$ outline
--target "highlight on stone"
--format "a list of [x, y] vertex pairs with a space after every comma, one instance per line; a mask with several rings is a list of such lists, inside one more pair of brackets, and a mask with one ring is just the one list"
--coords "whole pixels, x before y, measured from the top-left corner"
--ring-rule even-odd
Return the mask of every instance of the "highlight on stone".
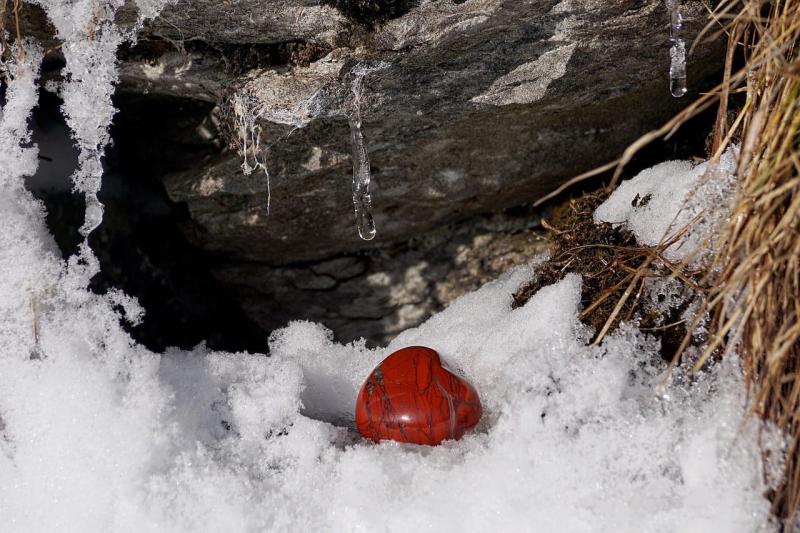
[[457, 375], [444, 364], [436, 350], [420, 346], [402, 348], [388, 356], [371, 372], [360, 390], [356, 404], [356, 423], [359, 431], [364, 437], [377, 441], [385, 440], [428, 445], [436, 445], [448, 439], [459, 439], [479, 422], [483, 410], [476, 390], [466, 379]]

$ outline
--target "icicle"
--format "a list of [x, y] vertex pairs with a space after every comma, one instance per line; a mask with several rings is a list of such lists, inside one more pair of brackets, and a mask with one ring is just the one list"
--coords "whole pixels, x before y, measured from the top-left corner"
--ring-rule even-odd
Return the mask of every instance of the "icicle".
[[360, 121], [359, 117], [350, 117], [349, 121], [351, 136], [351, 143], [353, 166], [353, 202], [358, 233], [363, 240], [372, 240], [376, 234], [376, 230], [372, 212], [372, 207], [370, 191], [371, 171]]
[[666, 0], [666, 4], [670, 19], [670, 86], [671, 94], [675, 97], [681, 97], [686, 94], [687, 90], [686, 55], [686, 46], [682, 36], [683, 28], [683, 20], [680, 8], [680, 0]]
[[353, 202], [358, 233], [362, 239], [368, 241], [373, 239], [376, 234], [376, 230], [373, 216], [370, 189], [371, 171], [362, 128], [360, 109], [363, 79], [369, 70], [359, 66], [354, 69], [355, 77], [352, 86], [354, 99], [353, 104], [353, 112], [348, 118], [351, 134], [351, 144], [353, 167]]

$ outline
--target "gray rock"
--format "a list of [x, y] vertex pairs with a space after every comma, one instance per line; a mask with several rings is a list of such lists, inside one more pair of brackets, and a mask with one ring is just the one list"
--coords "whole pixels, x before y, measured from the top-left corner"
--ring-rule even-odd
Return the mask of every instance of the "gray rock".
[[[190, 171], [165, 178], [172, 199], [187, 203], [197, 226], [191, 235], [202, 248], [273, 265], [320, 259], [394, 244], [449, 223], [531, 201], [555, 188], [565, 179], [613, 159], [634, 139], [672, 115], [691, 98], [676, 101], [668, 95], [667, 16], [661, 0], [607, 2], [594, 0], [534, 1], [506, 0], [428, 1], [371, 32], [358, 27], [324, 6], [287, 0], [283, 2], [232, 2], [227, 12], [218, 1], [181, 2], [166, 12], [154, 28], [169, 35], [229, 42], [310, 39], [335, 49], [308, 65], [256, 69], [230, 80], [220, 80], [192, 64], [183, 67], [187, 95], [210, 100], [243, 96], [261, 133], [270, 180], [262, 173], [242, 174], [240, 156], [231, 152]], [[368, 244], [357, 238], [350, 198], [351, 186], [347, 113], [352, 111], [351, 83], [354, 65], [370, 64], [375, 70], [365, 77], [360, 108], [373, 169], [373, 199], [378, 237]], [[135, 75], [144, 65], [126, 64], [126, 84], [147, 83], [153, 91], [163, 78], [162, 92], [180, 93], [174, 69], [149, 66], [150, 76]], [[692, 59], [690, 74], [695, 90], [718, 69], [719, 46], [700, 45]], [[701, 2], [686, 2], [687, 33], [691, 38], [705, 22]], [[204, 85], [203, 96], [191, 88]], [[267, 215], [268, 185], [272, 201]], [[234, 124], [230, 113], [221, 120]]]
[[372, 345], [382, 345], [407, 328], [415, 326], [462, 295], [492, 280], [514, 266], [528, 263], [546, 251], [547, 240], [534, 228], [525, 227], [523, 220], [497, 216], [488, 219], [480, 219], [441, 229], [409, 243], [364, 254], [349, 255], [323, 261], [278, 267], [252, 262], [230, 262], [219, 267], [215, 275], [231, 289], [247, 314], [268, 331], [285, 325], [292, 320], [312, 320], [321, 322], [334, 331], [338, 340], [348, 342], [363, 337]]
[[[663, 0], [423, 0], [403, 15], [381, 23], [361, 24], [326, 3], [310, 0], [180, 0], [149, 25], [144, 44], [122, 58], [122, 91], [139, 95], [191, 99], [218, 105], [191, 142], [235, 144], [242, 123], [260, 132], [261, 157], [269, 172], [243, 173], [241, 155], [227, 149], [197, 160], [191, 169], [163, 177], [171, 199], [187, 204], [193, 222], [184, 229], [192, 242], [222, 258], [216, 274], [238, 297], [247, 312], [268, 330], [283, 325], [287, 319], [306, 318], [326, 322], [343, 341], [363, 336], [380, 343], [510, 266], [529, 260], [542, 247], [534, 234], [519, 227], [487, 230], [474, 221], [486, 214], [529, 203], [575, 175], [616, 158], [628, 144], [673, 115], [719, 74], [721, 43], [699, 43], [690, 59], [690, 94], [678, 101], [670, 96], [668, 86], [668, 19]], [[357, 236], [351, 199], [351, 167], [347, 114], [356, 110], [352, 90], [355, 70], [368, 66], [359, 106], [373, 170], [373, 201], [378, 235], [367, 243]], [[686, 36], [690, 42], [707, 21], [700, 0], [685, 0]], [[129, 5], [119, 19], [131, 24], [136, 14]]]
[[[174, 4], [167, 6], [151, 25], [153, 32], [170, 39], [183, 41], [200, 40], [212, 43], [250, 44], [257, 43], [277, 43], [291, 41], [309, 41], [332, 44], [347, 30], [349, 25], [345, 17], [336, 9], [317, 0], [181, 0]], [[130, 23], [136, 19], [135, 5], [129, 1], [121, 17], [121, 21]]]

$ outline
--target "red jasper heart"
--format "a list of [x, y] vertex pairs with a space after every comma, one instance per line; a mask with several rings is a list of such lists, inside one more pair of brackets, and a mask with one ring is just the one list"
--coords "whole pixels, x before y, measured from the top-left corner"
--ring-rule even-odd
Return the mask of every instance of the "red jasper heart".
[[360, 390], [356, 404], [356, 422], [358, 429], [363, 436], [374, 441], [386, 440], [429, 445], [436, 445], [447, 439], [459, 439], [469, 429], [477, 424], [482, 414], [481, 404], [475, 388], [464, 379], [454, 374], [442, 364], [439, 354], [430, 348], [416, 346], [404, 348], [393, 353], [383, 360], [371, 373]]

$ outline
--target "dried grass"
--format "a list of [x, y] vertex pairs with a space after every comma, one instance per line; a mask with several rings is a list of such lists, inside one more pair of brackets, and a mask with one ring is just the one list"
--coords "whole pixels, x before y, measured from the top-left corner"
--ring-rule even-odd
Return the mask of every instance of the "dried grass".
[[[789, 440], [780, 474], [774, 479], [766, 478], [773, 514], [780, 520], [782, 531], [793, 531], [800, 505], [800, 0], [721, 0], [711, 14], [711, 20], [704, 34], [716, 37], [727, 34], [728, 42], [723, 81], [712, 91], [701, 96], [661, 128], [647, 134], [630, 146], [618, 160], [578, 177], [538, 202], [544, 202], [576, 183], [615, 168], [609, 189], [614, 187], [624, 167], [642, 147], [659, 138], [671, 136], [686, 121], [712, 106], [719, 106], [710, 155], [717, 160], [733, 140], [741, 144], [737, 172], [739, 188], [729, 223], [721, 229], [708, 270], [695, 286], [705, 294], [705, 305], [689, 327], [673, 358], [675, 363], [692, 341], [692, 333], [700, 321], [710, 316], [707, 344], [694, 369], [698, 370], [710, 359], [735, 352], [741, 354], [750, 397], [755, 413], [778, 426]], [[606, 304], [608, 290], [613, 290], [616, 304], [599, 336], [608, 331], [653, 263], [661, 260], [656, 251], [652, 261], [641, 262], [621, 286], [612, 282], [607, 289], [595, 295], [597, 305]], [[674, 265], [669, 275], [679, 277], [686, 265]], [[618, 248], [614, 256], [628, 252]]]
[[669, 361], [685, 337], [686, 327], [680, 316], [686, 307], [674, 309], [665, 316], [663, 312], [643, 308], [645, 290], [649, 279], [674, 276], [690, 287], [697, 288], [696, 280], [702, 273], [672, 262], [664, 257], [664, 252], [682, 233], [656, 247], [642, 246], [637, 243], [633, 234], [623, 227], [595, 223], [593, 216], [595, 209], [609, 196], [606, 192], [588, 193], [569, 200], [556, 208], [550, 221], [542, 221], [543, 226], [550, 232], [550, 258], [538, 267], [535, 278], [521, 287], [514, 295], [513, 307], [521, 307], [541, 288], [561, 280], [569, 271], [582, 275], [582, 311], [577, 317], [596, 331], [592, 341], [596, 345], [601, 343], [604, 337], [621, 323], [636, 319], [640, 328], [660, 339], [662, 357]]
[[[720, 95], [721, 104], [715, 131], [715, 157], [720, 154], [733, 137], [743, 139], [737, 172], [740, 189], [730, 221], [723, 231], [705, 284], [709, 287], [707, 310], [712, 316], [710, 342], [698, 365], [716, 351], [726, 352], [737, 347], [742, 354], [749, 392], [756, 413], [780, 427], [788, 438], [788, 447], [781, 477], [767, 480], [774, 490], [771, 496], [773, 513], [782, 520], [786, 531], [791, 531], [800, 503], [800, 49], [800, 0], [726, 0], [717, 7], [717, 20], [729, 35], [729, 57], [741, 56], [745, 66], [737, 73], [732, 72], [732, 59], [726, 63], [726, 78], [745, 80], [740, 83], [731, 81]], [[744, 92], [747, 99], [732, 124], [728, 126], [728, 94]]]
[[25, 56], [25, 50], [21, 45], [22, 41], [20, 23], [20, 18], [21, 0], [11, 0], [11, 9], [9, 13], [8, 0], [0, 0], [0, 56], [7, 50], [6, 35], [6, 30], [7, 20], [12, 13], [14, 18], [13, 22], [16, 38], [18, 45], [18, 56], [17, 60], [20, 62], [24, 60]]

